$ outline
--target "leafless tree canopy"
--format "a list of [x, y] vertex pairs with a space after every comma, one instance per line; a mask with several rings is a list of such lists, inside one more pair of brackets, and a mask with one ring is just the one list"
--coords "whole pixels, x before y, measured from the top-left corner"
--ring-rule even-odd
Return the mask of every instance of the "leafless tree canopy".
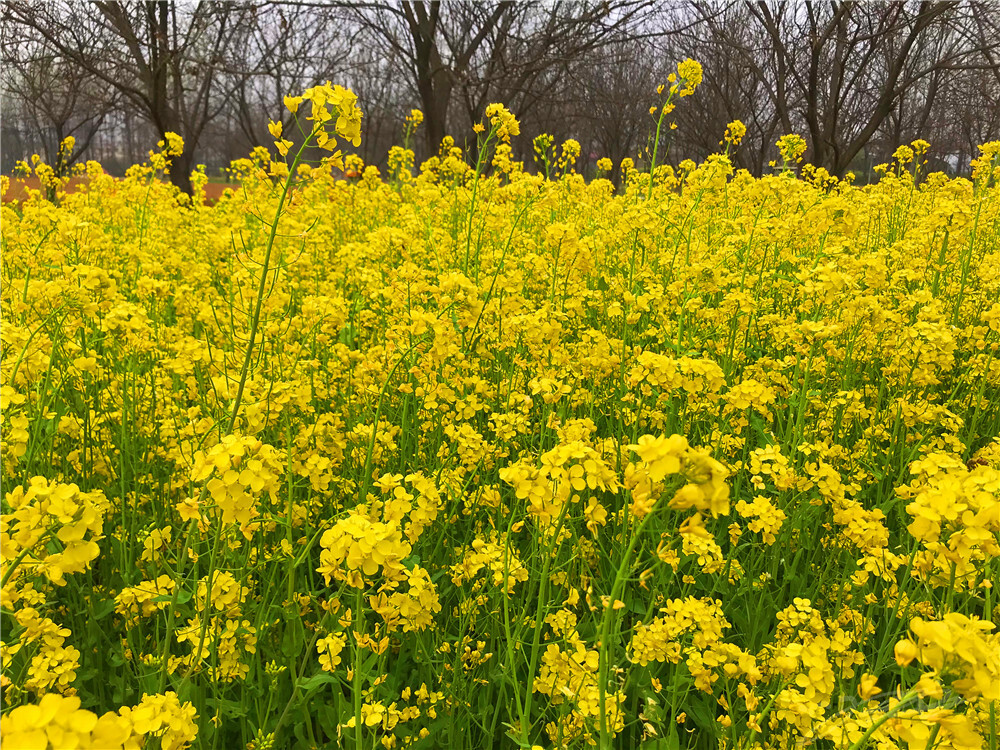
[[268, 144], [267, 121], [285, 116], [281, 96], [327, 79], [353, 87], [366, 115], [361, 157], [378, 164], [400, 136], [403, 119], [414, 106], [425, 114], [418, 154], [432, 154], [447, 133], [463, 142], [489, 102], [504, 101], [522, 120], [521, 157], [530, 156], [530, 136], [542, 132], [581, 141], [585, 159], [640, 157], [650, 145], [653, 128], [648, 108], [657, 101], [656, 89], [678, 61], [691, 56], [705, 67], [704, 85], [675, 111], [678, 127], [663, 138], [669, 159], [699, 158], [716, 149], [728, 122], [740, 118], [748, 127], [747, 139], [735, 155], [736, 165], [760, 174], [774, 157], [773, 143], [782, 133], [799, 132], [809, 141], [808, 160], [833, 172], [866, 171], [889, 156], [896, 145], [921, 137], [931, 142], [937, 168], [962, 171], [980, 143], [1000, 136], [1000, 12], [988, 3], [964, 2], [653, 2], [649, 0], [557, 0], [550, 2], [197, 2], [33, 2], [9, 0], [3, 4], [3, 170], [35, 151], [52, 160], [60, 141], [72, 134], [77, 143], [68, 160], [96, 158], [115, 170], [142, 159], [150, 145], [171, 130], [183, 136], [186, 146], [172, 177], [181, 189], [190, 190], [189, 169], [204, 163], [212, 173], [257, 145]]

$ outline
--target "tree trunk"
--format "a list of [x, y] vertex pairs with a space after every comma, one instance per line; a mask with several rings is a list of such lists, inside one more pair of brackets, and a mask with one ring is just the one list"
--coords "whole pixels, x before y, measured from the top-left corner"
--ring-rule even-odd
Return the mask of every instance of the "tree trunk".
[[[422, 96], [425, 118], [425, 137], [429, 155], [436, 154], [441, 142], [447, 134], [447, 117], [451, 96], [451, 84], [449, 83], [435, 87], [431, 84], [427, 86], [427, 96]], [[442, 72], [437, 78], [443, 78], [448, 73]]]
[[191, 177], [193, 165], [193, 151], [186, 147], [183, 153], [173, 158], [170, 168], [169, 175], [171, 183], [178, 188], [184, 193], [190, 196], [194, 193]]

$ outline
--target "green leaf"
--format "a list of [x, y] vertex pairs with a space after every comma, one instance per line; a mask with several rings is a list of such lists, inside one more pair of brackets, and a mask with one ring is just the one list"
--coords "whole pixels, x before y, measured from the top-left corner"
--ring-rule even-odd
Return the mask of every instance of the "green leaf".
[[330, 683], [338, 681], [338, 679], [334, 674], [323, 671], [317, 673], [306, 678], [301, 678], [298, 682], [298, 687], [305, 692], [310, 692]]
[[282, 654], [287, 658], [295, 658], [301, 656], [305, 642], [305, 633], [303, 624], [297, 612], [293, 615], [287, 611], [284, 613], [285, 625], [281, 647]]
[[246, 716], [246, 710], [241, 703], [229, 699], [219, 698], [209, 698], [205, 701], [207, 706], [216, 710], [216, 712], [227, 718], [241, 718]]
[[[335, 739], [338, 733], [338, 725], [341, 723], [338, 708], [325, 702], [320, 702], [314, 709], [319, 725], [328, 738]], [[340, 700], [340, 696], [334, 691], [336, 702], [339, 706]]]
[[713, 706], [709, 705], [706, 701], [692, 695], [684, 706], [685, 711], [694, 719], [697, 724], [699, 729], [710, 730], [715, 726], [716, 713]]
[[372, 652], [362, 663], [362, 674], [365, 675], [370, 674], [380, 657], [380, 654]]
[[667, 736], [660, 738], [652, 738], [645, 741], [640, 744], [640, 750], [680, 750], [680, 741], [677, 732], [676, 725], [672, 725]]
[[298, 742], [297, 747], [310, 747], [311, 745], [305, 732], [303, 721], [299, 721], [294, 724], [293, 731]]
[[93, 608], [92, 616], [94, 620], [101, 620], [106, 618], [114, 611], [115, 603], [113, 599], [109, 599], [99, 603], [99, 604]]

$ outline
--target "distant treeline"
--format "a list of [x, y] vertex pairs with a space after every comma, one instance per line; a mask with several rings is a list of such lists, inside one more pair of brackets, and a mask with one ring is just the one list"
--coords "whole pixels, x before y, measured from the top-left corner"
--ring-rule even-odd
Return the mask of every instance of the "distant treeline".
[[787, 132], [801, 133], [810, 145], [805, 158], [839, 176], [852, 169], [862, 181], [901, 144], [920, 138], [930, 141], [929, 168], [963, 173], [980, 142], [1000, 137], [1000, 14], [992, 4], [958, 2], [672, 3], [626, 0], [563, 2], [130, 2], [42, 3], [7, 0], [2, 9], [2, 170], [9, 173], [16, 160], [38, 153], [54, 163], [61, 140], [74, 136], [68, 163], [95, 158], [115, 173], [144, 158], [148, 149], [167, 132], [179, 132], [187, 145], [174, 170], [175, 183], [189, 191], [189, 169], [203, 163], [212, 176], [257, 145], [269, 145], [268, 120], [289, 117], [281, 98], [325, 79], [354, 89], [364, 114], [361, 158], [382, 165], [389, 147], [400, 141], [405, 117], [415, 107], [425, 114], [414, 145], [419, 160], [434, 153], [446, 133], [464, 145], [489, 102], [504, 102], [521, 119], [523, 135], [515, 141], [515, 156], [531, 162], [531, 138], [540, 132], [581, 142], [580, 170], [587, 172], [600, 157], [642, 159], [651, 145], [654, 124], [648, 110], [659, 101], [656, 91], [679, 60], [693, 57], [704, 65], [705, 83], [675, 111], [676, 126], [661, 137], [668, 161], [702, 157], [716, 149], [729, 121], [741, 119], [749, 131], [734, 157], [735, 165], [760, 175], [775, 157], [774, 141]]

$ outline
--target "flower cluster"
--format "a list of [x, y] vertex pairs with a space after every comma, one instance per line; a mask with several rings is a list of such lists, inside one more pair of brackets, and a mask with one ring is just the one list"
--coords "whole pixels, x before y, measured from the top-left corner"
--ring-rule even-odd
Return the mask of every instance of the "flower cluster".
[[783, 511], [776, 507], [765, 497], [756, 495], [751, 502], [739, 501], [736, 506], [736, 510], [741, 516], [752, 519], [748, 525], [751, 531], [762, 533], [765, 544], [770, 545], [775, 544], [776, 536], [787, 516]]
[[509, 142], [511, 137], [520, 134], [520, 124], [514, 115], [502, 104], [494, 103], [487, 106], [486, 111], [486, 116], [490, 122], [492, 128], [496, 129], [496, 134], [500, 141], [505, 143]]
[[567, 746], [574, 741], [581, 740], [587, 744], [594, 744], [603, 720], [613, 737], [624, 728], [624, 714], [621, 705], [625, 697], [623, 693], [606, 693], [603, 707], [598, 682], [599, 650], [588, 648], [576, 630], [576, 617], [571, 616], [553, 620], [550, 625], [565, 643], [565, 648], [551, 642], [541, 656], [541, 666], [533, 684], [533, 690], [549, 697], [553, 705], [565, 707], [569, 711], [562, 711], [558, 720], [545, 725], [551, 741]]
[[933, 670], [936, 675], [951, 677], [951, 687], [966, 699], [971, 701], [981, 697], [989, 701], [1000, 701], [1000, 635], [990, 632], [996, 629], [994, 623], [956, 613], [948, 613], [940, 620], [930, 621], [915, 617], [910, 624], [910, 629], [913, 634], [915, 646], [912, 651], [922, 664]]
[[5, 745], [14, 748], [32, 748], [58, 750], [65, 748], [100, 748], [104, 750], [129, 750], [143, 746], [147, 738], [158, 738], [162, 750], [184, 750], [190, 746], [198, 733], [195, 708], [188, 702], [181, 704], [174, 692], [159, 695], [145, 695], [140, 704], [100, 715], [80, 708], [80, 697], [67, 697], [52, 693], [44, 694], [38, 703], [14, 708], [0, 719], [0, 729]]
[[[637, 625], [630, 644], [631, 661], [644, 666], [652, 661], [678, 663], [689, 650], [703, 650], [722, 639], [723, 631], [730, 626], [723, 614], [720, 602], [690, 597], [684, 600], [669, 600], [659, 610], [662, 616], [656, 617], [648, 623]], [[682, 636], [690, 637], [690, 645], [682, 642]]]
[[[512, 593], [515, 585], [528, 579], [529, 572], [519, 558], [516, 549], [478, 538], [472, 541], [471, 548], [464, 553], [460, 562], [451, 567], [452, 581], [457, 587], [468, 581], [475, 581], [476, 589], [481, 590], [486, 586], [503, 587], [508, 593]], [[481, 572], [487, 572], [486, 576], [480, 576]]]
[[349, 515], [324, 532], [320, 541], [321, 546], [320, 565], [317, 569], [329, 586], [331, 580], [341, 580], [356, 588], [364, 588], [377, 574], [389, 581], [400, 581], [405, 575], [405, 568], [400, 562], [411, 553], [411, 545], [403, 539], [398, 523], [391, 521], [387, 523], [371, 520], [368, 516], [352, 511]]
[[85, 572], [99, 553], [98, 541], [102, 538], [104, 516], [111, 508], [102, 491], [83, 492], [76, 484], [52, 483], [38, 475], [30, 480], [27, 490], [20, 486], [5, 495], [4, 503], [11, 512], [3, 514], [0, 541], [2, 547], [3, 575], [5, 583], [12, 576], [25, 577], [42, 574], [57, 585], [65, 585], [65, 575]]
[[527, 501], [529, 513], [547, 533], [555, 528], [562, 520], [569, 503], [578, 503], [584, 491], [616, 491], [619, 485], [619, 479], [605, 462], [599, 452], [583, 440], [573, 440], [561, 443], [540, 457], [541, 468], [524, 461], [516, 462], [500, 470], [500, 478], [514, 489], [516, 496]]
[[975, 586], [982, 564], [1000, 556], [1000, 471], [985, 465], [977, 465], [970, 470], [966, 463], [949, 454], [936, 452], [912, 463], [910, 469], [915, 481], [896, 489], [899, 497], [912, 500], [906, 506], [906, 511], [913, 519], [907, 528], [911, 535], [920, 542], [922, 548], [915, 560], [915, 568], [926, 581], [935, 586], [970, 587]]
[[[276, 449], [250, 436], [227, 435], [221, 442], [205, 452], [199, 451], [195, 454], [191, 478], [197, 482], [203, 482], [224, 524], [238, 524], [244, 528], [259, 515], [258, 503], [262, 494], [267, 493], [273, 499], [276, 495], [279, 485], [279, 478], [285, 468]], [[183, 513], [191, 513], [190, 506], [185, 504]]]
[[707, 450], [691, 448], [686, 438], [680, 435], [654, 437], [646, 434], [634, 445], [629, 446], [641, 460], [638, 464], [631, 463], [626, 469], [626, 487], [631, 491], [633, 499], [631, 512], [641, 519], [651, 510], [656, 501], [664, 479], [668, 476], [683, 474], [688, 481], [676, 491], [668, 502], [669, 507], [676, 510], [694, 508], [698, 511], [708, 511], [715, 517], [728, 514], [730, 489], [725, 480], [729, 473], [725, 466], [710, 456]]

